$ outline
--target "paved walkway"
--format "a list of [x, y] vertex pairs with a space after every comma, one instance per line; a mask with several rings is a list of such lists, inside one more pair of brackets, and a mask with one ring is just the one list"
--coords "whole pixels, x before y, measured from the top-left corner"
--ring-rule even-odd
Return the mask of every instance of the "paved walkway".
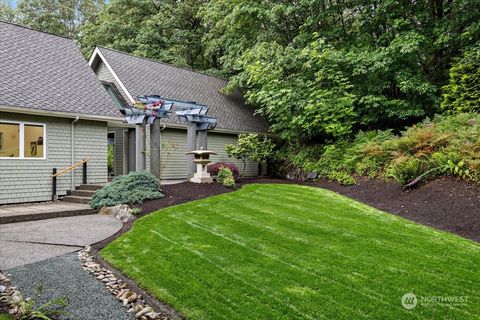
[[122, 223], [114, 218], [109, 216], [91, 215], [79, 216], [24, 222], [8, 224], [0, 224], [0, 270], [4, 270], [58, 256], [77, 251], [86, 246], [100, 241], [114, 234], [122, 227]]
[[63, 202], [55, 202], [53, 203], [42, 203], [28, 204], [8, 205], [0, 206], [0, 223], [6, 223], [37, 220], [48, 218], [55, 218], [65, 216], [70, 216], [74, 215], [92, 213], [92, 209], [89, 205]]
[[8, 271], [15, 286], [17, 286], [24, 296], [30, 297], [34, 295], [39, 285], [45, 289], [38, 299], [38, 302], [44, 303], [54, 298], [68, 297], [69, 304], [66, 310], [69, 315], [60, 319], [91, 320], [134, 320], [133, 316], [127, 313], [125, 308], [106, 289], [104, 285], [88, 272], [81, 269], [81, 264], [76, 252], [61, 256], [53, 258], [27, 265], [13, 268]]

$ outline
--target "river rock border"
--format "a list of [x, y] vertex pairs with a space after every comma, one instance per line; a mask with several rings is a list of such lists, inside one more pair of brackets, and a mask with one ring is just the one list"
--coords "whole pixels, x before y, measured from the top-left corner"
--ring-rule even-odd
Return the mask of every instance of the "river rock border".
[[0, 272], [0, 311], [8, 311], [9, 314], [16, 317], [20, 315], [18, 307], [15, 303], [17, 303], [24, 300], [23, 296], [20, 293], [15, 286], [13, 286], [8, 274], [3, 274], [5, 273]]
[[137, 320], [168, 320], [167, 316], [157, 312], [149, 305], [146, 303], [141, 294], [135, 292], [123, 281], [115, 276], [113, 272], [112, 272], [95, 261], [94, 257], [91, 252], [91, 247], [89, 246], [79, 252], [78, 256], [82, 264], [82, 269], [91, 273], [101, 282], [105, 285], [106, 289], [120, 301], [127, 310], [127, 312], [133, 314]]

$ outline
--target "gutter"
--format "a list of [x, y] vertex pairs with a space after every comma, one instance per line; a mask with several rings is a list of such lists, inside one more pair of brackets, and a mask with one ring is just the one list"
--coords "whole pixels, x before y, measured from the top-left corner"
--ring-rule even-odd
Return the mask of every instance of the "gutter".
[[[71, 165], [73, 166], [75, 163], [75, 151], [74, 147], [75, 133], [75, 124], [80, 120], [79, 116], [76, 116], [74, 120], [71, 123]], [[73, 191], [75, 187], [75, 171], [72, 171], [71, 176], [71, 190]]]
[[73, 119], [77, 117], [83, 120], [104, 121], [108, 122], [108, 121], [121, 123], [125, 121], [124, 117], [121, 114], [117, 117], [109, 116], [93, 115], [85, 114], [74, 114], [66, 112], [49, 111], [45, 110], [36, 109], [20, 107], [0, 105], [0, 111], [3, 112], [16, 113], [20, 113], [32, 115], [45, 116], [63, 118]]

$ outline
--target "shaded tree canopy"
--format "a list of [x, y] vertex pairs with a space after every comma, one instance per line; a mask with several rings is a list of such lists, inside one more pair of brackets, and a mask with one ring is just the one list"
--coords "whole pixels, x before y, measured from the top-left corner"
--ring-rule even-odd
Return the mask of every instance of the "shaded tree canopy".
[[[97, 44], [174, 64], [225, 76], [231, 80], [225, 94], [237, 87], [246, 95], [247, 101], [269, 120], [273, 130], [286, 139], [304, 143], [314, 143], [348, 137], [359, 130], [392, 128], [398, 129], [441, 111], [442, 89], [449, 81], [449, 70], [454, 60], [480, 40], [480, 1], [462, 0], [184, 0], [110, 0], [104, 6], [103, 1], [87, 0], [21, 0], [15, 13], [15, 21], [48, 31], [75, 37], [87, 57]], [[11, 17], [11, 12], [0, 6], [0, 14]]]
[[105, 4], [103, 0], [19, 0], [15, 13], [15, 22], [43, 31], [70, 37], [76, 39], [80, 37], [82, 25], [90, 20], [94, 20]]

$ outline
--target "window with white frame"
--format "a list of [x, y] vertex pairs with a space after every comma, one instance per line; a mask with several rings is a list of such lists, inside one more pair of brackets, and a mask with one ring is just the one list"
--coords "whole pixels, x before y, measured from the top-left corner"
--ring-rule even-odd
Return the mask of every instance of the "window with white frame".
[[45, 124], [30, 123], [22, 122], [13, 122], [0, 120], [0, 158], [24, 158], [33, 159], [37, 158], [44, 159], [46, 155], [45, 148], [46, 144], [45, 137]]

